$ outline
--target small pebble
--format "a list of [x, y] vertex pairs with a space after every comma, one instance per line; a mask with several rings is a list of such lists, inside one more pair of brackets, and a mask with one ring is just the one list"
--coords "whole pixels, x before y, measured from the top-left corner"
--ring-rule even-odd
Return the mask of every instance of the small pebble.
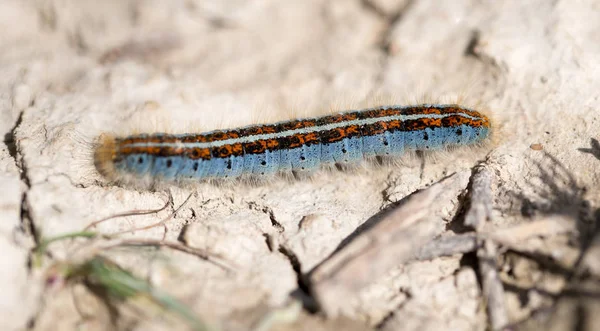
[[543, 150], [543, 145], [539, 143], [535, 143], [530, 145], [530, 149], [538, 151]]

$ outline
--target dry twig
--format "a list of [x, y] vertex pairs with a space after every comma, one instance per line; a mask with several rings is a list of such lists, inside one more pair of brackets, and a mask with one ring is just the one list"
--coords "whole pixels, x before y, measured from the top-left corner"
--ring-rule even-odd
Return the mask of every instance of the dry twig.
[[414, 260], [429, 260], [444, 256], [451, 256], [457, 254], [462, 254], [475, 251], [478, 247], [476, 234], [472, 233], [463, 234], [447, 237], [442, 237], [425, 244], [414, 256]]
[[492, 213], [491, 172], [484, 167], [479, 167], [473, 177], [471, 191], [471, 204], [465, 216], [465, 224], [472, 227], [476, 230], [478, 239], [482, 243], [477, 250], [477, 255], [479, 262], [479, 270], [481, 278], [484, 297], [487, 303], [487, 308], [490, 324], [493, 330], [499, 330], [508, 324], [508, 317], [505, 304], [504, 291], [496, 266], [497, 262], [497, 245], [493, 240], [487, 239], [483, 233], [483, 228], [488, 220], [492, 220]]
[[450, 201], [466, 188], [469, 177], [469, 172], [461, 172], [444, 179], [428, 188], [413, 194], [407, 198], [401, 206], [385, 215], [379, 222], [358, 235], [313, 270], [309, 276], [313, 295], [324, 312], [330, 316], [334, 316], [338, 314], [351, 296], [370, 283], [393, 268], [413, 258], [416, 250], [439, 233], [435, 225], [439, 220], [439, 216], [435, 216], [435, 211], [439, 210], [444, 206], [438, 201]]

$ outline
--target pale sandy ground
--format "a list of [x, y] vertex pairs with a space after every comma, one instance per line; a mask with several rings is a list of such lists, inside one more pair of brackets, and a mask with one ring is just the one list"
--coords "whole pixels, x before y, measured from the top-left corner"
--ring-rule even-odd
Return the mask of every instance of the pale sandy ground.
[[[435, 158], [409, 159], [399, 166], [370, 168], [353, 173], [325, 173], [311, 181], [277, 181], [255, 187], [216, 187], [209, 185], [151, 193], [108, 185], [88, 163], [89, 144], [100, 132], [167, 116], [174, 123], [201, 122], [205, 130], [221, 125], [241, 125], [269, 117], [286, 118], [296, 112], [361, 101], [382, 93], [402, 99], [406, 96], [467, 96], [488, 108], [503, 127], [499, 144], [491, 150], [485, 163], [494, 174], [494, 217], [488, 229], [508, 228], [557, 216], [571, 221], [565, 230], [536, 234], [502, 250], [498, 264], [504, 286], [509, 322], [522, 329], [591, 330], [600, 325], [600, 248], [594, 232], [600, 217], [600, 145], [592, 139], [600, 139], [600, 1], [505, 1], [361, 0], [94, 1], [86, 0], [38, 1], [4, 0], [0, 3], [0, 130], [5, 142], [0, 148], [0, 325], [2, 330], [169, 330], [185, 326], [149, 304], [139, 304], [136, 312], [118, 303], [112, 312], [81, 284], [45, 287], [46, 268], [56, 261], [74, 261], [74, 245], [86, 245], [86, 241], [54, 243], [40, 268], [31, 267], [28, 254], [38, 239], [80, 230], [91, 222], [126, 210], [159, 208], [171, 193], [174, 204], [154, 215], [121, 218], [102, 224], [97, 230], [109, 233], [153, 223], [169, 216], [194, 190], [198, 193], [166, 224], [168, 238], [220, 254], [237, 265], [234, 275], [193, 256], [164, 249], [128, 248], [101, 253], [185, 303], [205, 320], [226, 330], [248, 330], [272, 309], [284, 306], [298, 286], [298, 274], [305, 274], [330, 254], [356, 228], [386, 206], [457, 171], [471, 168], [487, 154], [464, 151]], [[276, 329], [366, 329], [399, 330], [428, 329], [485, 330], [488, 320], [472, 253], [407, 264], [374, 278], [371, 286], [343, 301], [339, 319], [301, 313]], [[574, 277], [570, 274], [583, 242], [593, 243]], [[460, 198], [439, 202], [447, 206], [443, 222], [453, 221]], [[162, 238], [163, 226], [131, 235], [136, 238]]]

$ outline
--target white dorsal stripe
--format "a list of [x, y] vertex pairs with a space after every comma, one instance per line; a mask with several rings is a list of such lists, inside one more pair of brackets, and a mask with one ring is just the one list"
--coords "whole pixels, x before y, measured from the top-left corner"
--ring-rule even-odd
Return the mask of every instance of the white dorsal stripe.
[[[180, 141], [172, 142], [155, 142], [145, 143], [141, 142], [126, 144], [124, 148], [147, 147], [162, 147], [185, 148], [209, 148], [242, 143], [249, 143], [262, 140], [281, 138], [299, 134], [303, 134], [321, 131], [326, 131], [342, 127], [356, 125], [360, 126], [373, 124], [379, 122], [383, 122], [399, 120], [401, 121], [412, 120], [416, 120], [426, 118], [444, 118], [458, 115], [469, 119], [476, 120], [482, 119], [477, 117], [463, 113], [458, 113], [440, 114], [426, 114], [398, 115], [352, 120], [329, 124], [295, 129], [274, 133], [253, 135], [210, 142], [185, 143]], [[186, 136], [184, 135], [177, 135], [180, 137]]]

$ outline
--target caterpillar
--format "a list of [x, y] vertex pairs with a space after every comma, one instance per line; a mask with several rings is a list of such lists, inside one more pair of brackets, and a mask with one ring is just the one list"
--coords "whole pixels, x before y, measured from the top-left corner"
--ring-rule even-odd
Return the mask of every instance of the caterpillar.
[[344, 165], [356, 163], [363, 159], [378, 157], [398, 157], [411, 150], [440, 150], [455, 146], [480, 144], [490, 137], [491, 126], [489, 118], [477, 111], [455, 104], [420, 104], [405, 106], [385, 106], [349, 111], [313, 118], [296, 119], [269, 124], [252, 125], [229, 130], [218, 130], [202, 133], [170, 134], [164, 133], [138, 134], [119, 137], [103, 134], [94, 152], [94, 163], [100, 173], [112, 180], [127, 178], [131, 180], [145, 179], [153, 181], [180, 182], [219, 179], [235, 179], [247, 176], [265, 178], [280, 173], [309, 173], [325, 165]]

